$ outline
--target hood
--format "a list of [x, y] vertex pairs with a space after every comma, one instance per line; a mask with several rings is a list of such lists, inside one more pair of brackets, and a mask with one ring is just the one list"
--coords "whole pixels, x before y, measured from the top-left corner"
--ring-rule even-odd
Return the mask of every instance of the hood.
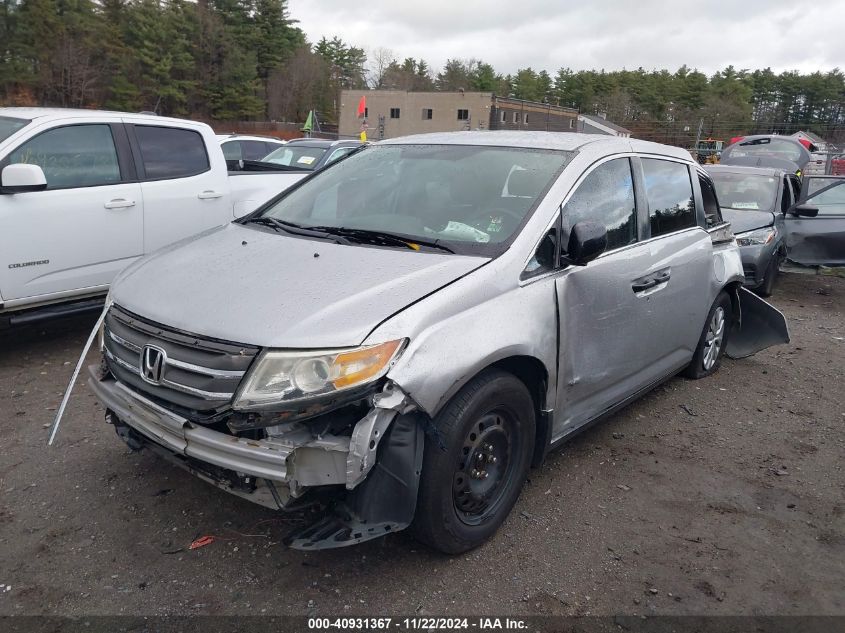
[[728, 208], [722, 208], [722, 215], [724, 219], [730, 222], [733, 233], [737, 234], [763, 227], [771, 226], [774, 222], [775, 218], [773, 213], [768, 211], [750, 210], [736, 210]]
[[373, 328], [395, 313], [488, 262], [488, 258], [339, 244], [295, 237], [231, 223], [189, 241], [178, 243], [143, 259], [123, 272], [112, 286], [112, 299], [120, 306], [150, 320], [191, 333], [239, 343], [278, 348], [327, 348], [360, 345]]

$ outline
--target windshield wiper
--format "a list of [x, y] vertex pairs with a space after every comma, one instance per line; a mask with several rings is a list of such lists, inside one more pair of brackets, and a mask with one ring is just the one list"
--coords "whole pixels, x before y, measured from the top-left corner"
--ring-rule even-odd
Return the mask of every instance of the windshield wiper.
[[452, 249], [444, 245], [440, 244], [438, 240], [432, 241], [422, 240], [415, 237], [406, 237], [388, 232], [374, 230], [325, 226], [309, 226], [308, 229], [348, 238], [356, 242], [384, 246], [395, 246], [406, 247], [413, 250], [419, 250], [420, 246], [431, 248], [454, 254]]
[[269, 216], [260, 216], [243, 221], [244, 224], [250, 223], [259, 224], [287, 232], [291, 234], [330, 240], [340, 244], [344, 244], [348, 245], [350, 241], [339, 235], [332, 235], [325, 231], [316, 230], [310, 227], [304, 227], [294, 223], [277, 219]]

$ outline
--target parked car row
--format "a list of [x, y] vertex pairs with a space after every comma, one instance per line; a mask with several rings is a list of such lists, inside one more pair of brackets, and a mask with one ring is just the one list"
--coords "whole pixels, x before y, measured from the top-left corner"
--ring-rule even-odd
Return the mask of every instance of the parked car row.
[[763, 296], [769, 296], [772, 292], [781, 263], [786, 259], [805, 265], [845, 265], [845, 188], [840, 187], [845, 178], [802, 174], [812, 156], [807, 148], [795, 139], [761, 135], [740, 138], [722, 152], [720, 164], [705, 166], [715, 185], [719, 202], [736, 235], [740, 246], [747, 287], [753, 288]]
[[[394, 139], [371, 145], [302, 180], [244, 216], [135, 261], [116, 277], [96, 329], [104, 362], [91, 367], [89, 384], [106, 410], [105, 419], [133, 451], [147, 448], [229, 493], [282, 511], [312, 503], [324, 509], [322, 519], [291, 536], [289, 545], [304, 549], [343, 547], [411, 527], [418, 539], [446, 553], [462, 552], [480, 545], [498, 529], [515, 503], [531, 466], [538, 466], [551, 449], [680, 372], [693, 379], [715, 372], [725, 353], [738, 358], [790, 339], [783, 315], [745, 288], [739, 247], [717, 201], [718, 185], [681, 149], [635, 140], [567, 133], [459, 132]], [[284, 167], [332, 159], [332, 148], [303, 142], [276, 149]]]

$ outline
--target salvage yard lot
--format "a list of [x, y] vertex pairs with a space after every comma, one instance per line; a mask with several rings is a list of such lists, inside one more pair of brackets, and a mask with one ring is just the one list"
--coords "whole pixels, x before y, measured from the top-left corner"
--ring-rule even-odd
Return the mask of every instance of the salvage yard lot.
[[[741, 361], [725, 360], [718, 374], [698, 382], [675, 378], [608, 421], [581, 434], [534, 470], [512, 514], [492, 540], [474, 552], [451, 558], [427, 551], [405, 532], [349, 549], [304, 553], [286, 549], [280, 541], [300, 517], [286, 517], [221, 492], [147, 453], [132, 454], [103, 421], [103, 411], [82, 381], [72, 399], [55, 447], [46, 448], [47, 427], [94, 318], [80, 318], [0, 334], [0, 585], [0, 614], [316, 614], [320, 615], [435, 614], [845, 614], [845, 401], [845, 278], [784, 274], [771, 301], [788, 316], [793, 341]], [[189, 552], [188, 545], [203, 534], [216, 537], [210, 545]]]

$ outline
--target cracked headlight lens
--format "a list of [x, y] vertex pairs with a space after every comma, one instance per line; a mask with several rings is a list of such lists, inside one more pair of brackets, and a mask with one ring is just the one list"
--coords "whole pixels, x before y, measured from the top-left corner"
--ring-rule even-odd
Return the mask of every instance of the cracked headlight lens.
[[739, 246], [746, 246], [767, 244], [774, 240], [777, 234], [777, 230], [773, 227], [769, 227], [765, 228], [759, 229], [742, 233], [736, 235], [737, 242]]
[[255, 365], [248, 375], [233, 405], [235, 409], [252, 409], [304, 400], [369, 384], [385, 375], [404, 346], [405, 340], [401, 339], [376, 345], [365, 346], [353, 349], [300, 352], [268, 350], [262, 353]]

